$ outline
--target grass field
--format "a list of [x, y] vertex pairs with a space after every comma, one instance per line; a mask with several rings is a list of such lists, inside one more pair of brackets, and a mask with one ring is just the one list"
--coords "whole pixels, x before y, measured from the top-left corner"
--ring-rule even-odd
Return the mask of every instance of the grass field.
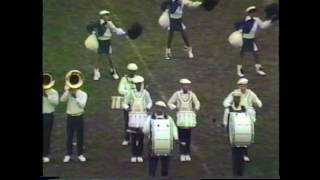
[[[166, 100], [179, 88], [178, 79], [185, 77], [193, 81], [193, 91], [197, 94], [201, 104], [201, 109], [198, 115], [198, 126], [192, 133], [192, 144], [193, 160], [189, 163], [179, 163], [176, 151], [172, 159], [170, 172], [171, 176], [195, 179], [204, 178], [230, 178], [232, 174], [231, 167], [231, 150], [224, 130], [218, 126], [222, 119], [223, 111], [222, 102], [229, 92], [236, 87], [237, 76], [235, 70], [237, 61], [239, 57], [238, 49], [232, 48], [227, 41], [228, 35], [233, 31], [232, 27], [233, 23], [243, 16], [244, 9], [254, 2], [257, 7], [262, 9], [268, 1], [258, 0], [224, 0], [211, 12], [207, 12], [200, 9], [185, 9], [184, 22], [187, 26], [190, 39], [196, 58], [192, 60], [187, 59], [187, 54], [183, 50], [183, 42], [178, 33], [173, 39], [173, 55], [177, 61], [163, 61], [167, 32], [159, 26], [157, 21], [160, 14], [160, 0], [45, 0], [43, 8], [43, 70], [52, 72], [56, 79], [56, 88], [61, 96], [63, 92], [64, 76], [70, 69], [79, 69], [85, 75], [85, 83], [83, 88], [88, 94], [88, 100], [85, 118], [85, 146], [88, 163], [71, 162], [65, 165], [62, 161], [66, 151], [65, 112], [66, 105], [62, 103], [58, 106], [52, 136], [51, 154], [52, 162], [43, 166], [44, 176], [57, 176], [68, 179], [87, 178], [147, 178], [147, 163], [141, 164], [129, 164], [129, 147], [122, 147], [121, 143], [123, 139], [123, 126], [122, 111], [110, 110], [110, 95], [117, 95], [117, 89], [118, 81], [112, 80], [108, 73], [109, 68], [106, 62], [101, 70], [102, 78], [97, 82], [92, 80], [93, 71], [92, 60], [96, 55], [84, 48], [83, 42], [87, 35], [85, 26], [90, 22], [97, 20], [100, 9], [109, 9], [113, 14], [113, 23], [127, 29], [132, 23], [137, 21], [142, 23], [144, 27], [144, 34], [134, 42], [122, 37], [113, 36], [113, 58], [117, 64], [119, 73], [123, 75], [129, 62], [135, 62], [139, 67], [139, 73], [145, 77], [151, 96], [154, 101], [162, 98]], [[255, 145], [249, 150], [252, 161], [247, 165], [245, 178], [279, 178], [279, 68], [278, 45], [279, 30], [277, 22], [272, 28], [258, 33], [257, 37], [261, 50], [261, 59], [267, 73], [267, 77], [260, 77], [255, 74], [253, 60], [246, 61], [244, 67], [248, 75], [250, 89], [254, 90], [260, 98], [264, 105], [262, 109], [257, 110], [257, 120], [255, 128]], [[212, 122], [213, 117], [217, 119], [217, 124]], [[261, 18], [265, 17], [261, 11]]]

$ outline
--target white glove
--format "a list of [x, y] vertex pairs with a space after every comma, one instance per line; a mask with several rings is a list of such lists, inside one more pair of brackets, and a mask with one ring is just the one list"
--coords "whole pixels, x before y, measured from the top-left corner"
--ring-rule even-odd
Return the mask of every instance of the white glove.
[[129, 109], [129, 105], [125, 104], [123, 105], [123, 109], [128, 110]]
[[117, 28], [116, 33], [118, 36], [125, 35], [126, 33], [123, 29], [119, 28]]
[[169, 108], [172, 110], [176, 109], [176, 106], [173, 104], [168, 104]]
[[180, 142], [181, 145], [185, 146], [186, 144], [186, 142]]

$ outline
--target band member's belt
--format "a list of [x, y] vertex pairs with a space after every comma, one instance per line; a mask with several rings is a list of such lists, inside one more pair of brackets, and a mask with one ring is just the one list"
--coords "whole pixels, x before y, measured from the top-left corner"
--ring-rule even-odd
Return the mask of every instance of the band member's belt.
[[78, 113], [76, 114], [66, 114], [69, 116], [75, 117], [76, 116], [80, 116], [84, 113]]
[[248, 39], [254, 39], [255, 37], [255, 35], [253, 34], [246, 34], [244, 33], [242, 34], [243, 38]]

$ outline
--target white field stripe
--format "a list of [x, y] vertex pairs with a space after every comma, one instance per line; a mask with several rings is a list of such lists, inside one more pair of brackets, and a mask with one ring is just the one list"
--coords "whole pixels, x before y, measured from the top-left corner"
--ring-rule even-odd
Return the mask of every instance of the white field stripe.
[[[143, 58], [143, 57], [138, 48], [131, 39], [127, 36], [126, 37], [126, 38], [134, 52], [137, 56], [139, 60], [143, 65], [145, 68], [147, 73], [151, 80], [152, 81], [157, 85], [155, 78], [152, 73], [149, 69], [147, 64]], [[199, 151], [198, 150], [199, 148], [193, 144], [191, 142], [191, 148], [194, 152], [194, 153], [199, 159], [202, 163], [201, 162], [202, 167], [209, 177], [212, 174], [207, 165], [203, 159], [200, 155]], [[157, 89], [159, 94], [164, 101], [167, 102], [168, 102], [168, 100], [162, 91], [158, 88], [155, 89]], [[118, 24], [122, 24], [120, 19], [114, 14], [113, 13], [114, 18], [120, 23]]]

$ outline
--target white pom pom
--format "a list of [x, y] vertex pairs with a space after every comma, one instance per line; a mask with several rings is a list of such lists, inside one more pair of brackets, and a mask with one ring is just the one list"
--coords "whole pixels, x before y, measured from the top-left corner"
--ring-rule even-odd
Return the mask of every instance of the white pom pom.
[[242, 35], [240, 31], [236, 31], [232, 33], [231, 33], [229, 37], [228, 38], [229, 43], [234, 47], [238, 48], [242, 47], [243, 43]]
[[161, 27], [166, 28], [168, 28], [170, 24], [169, 15], [167, 11], [164, 11], [161, 16], [160, 16], [158, 21]]
[[89, 35], [85, 41], [85, 42], [84, 44], [87, 49], [96, 51], [97, 50], [99, 46], [97, 38], [95, 34], [90, 34], [92, 35]]

